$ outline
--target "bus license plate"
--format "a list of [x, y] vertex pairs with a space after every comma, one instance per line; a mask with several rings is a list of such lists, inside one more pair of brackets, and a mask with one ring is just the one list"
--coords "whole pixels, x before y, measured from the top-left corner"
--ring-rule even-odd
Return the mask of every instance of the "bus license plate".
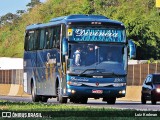
[[101, 94], [103, 93], [103, 90], [92, 90], [92, 93]]

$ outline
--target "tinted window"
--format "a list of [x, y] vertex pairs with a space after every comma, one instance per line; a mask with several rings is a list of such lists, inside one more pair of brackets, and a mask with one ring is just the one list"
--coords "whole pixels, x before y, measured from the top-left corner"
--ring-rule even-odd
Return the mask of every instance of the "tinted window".
[[57, 30], [53, 29], [53, 38], [51, 42], [52, 47], [56, 47], [56, 34], [55, 36], [56, 31]]
[[29, 38], [29, 34], [28, 31], [26, 31], [25, 40], [24, 48], [27, 52], [28, 48], [29, 44], [28, 46], [29, 41], [28, 43]]
[[34, 33], [34, 50], [37, 50], [39, 47], [39, 36], [38, 38], [39, 34], [39, 31], [37, 29]]
[[44, 49], [48, 49], [49, 47], [49, 30], [47, 28], [45, 31], [45, 38], [44, 45]]
[[156, 83], [160, 83], [160, 75], [154, 75], [153, 78], [153, 82]]
[[57, 26], [56, 28], [55, 26], [55, 36], [56, 48], [59, 48], [60, 46], [60, 36], [61, 30], [61, 26]]
[[43, 49], [44, 47], [45, 35], [45, 30], [43, 29], [41, 30], [40, 31], [40, 49]]
[[52, 48], [53, 46], [53, 28], [50, 28], [48, 31], [48, 44], [49, 42], [48, 47], [48, 48]]
[[66, 27], [63, 23], [62, 28], [62, 38], [66, 37]]
[[45, 28], [47, 29], [41, 31], [40, 39], [41, 43], [40, 42], [41, 49], [47, 49], [56, 48], [60, 48], [60, 40], [61, 30], [61, 26], [53, 26], [49, 28]]
[[48, 28], [47, 30], [46, 28], [45, 39], [45, 47], [43, 48], [48, 49], [49, 49], [53, 48], [53, 44], [54, 38], [53, 40], [54, 29], [52, 28]]
[[29, 31], [28, 44], [28, 50], [34, 50], [35, 38], [35, 32], [33, 31]]
[[57, 26], [53, 26], [49, 28], [44, 28], [40, 30], [34, 30], [34, 31], [32, 30], [27, 32], [25, 38], [25, 50], [32, 50], [47, 49], [56, 48], [60, 48], [60, 43], [61, 29], [61, 25]]
[[31, 30], [26, 32], [25, 41], [25, 49], [26, 51], [37, 50], [39, 46], [39, 38], [38, 40], [39, 36], [39, 31], [37, 30]]

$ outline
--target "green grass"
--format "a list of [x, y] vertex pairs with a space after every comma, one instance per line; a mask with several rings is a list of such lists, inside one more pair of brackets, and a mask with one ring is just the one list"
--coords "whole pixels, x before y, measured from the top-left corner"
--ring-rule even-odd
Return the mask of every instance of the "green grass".
[[[101, 110], [106, 110], [103, 108], [94, 108], [85, 106], [81, 106], [77, 105], [77, 106], [69, 104], [59, 104], [55, 103], [57, 104], [51, 103], [39, 103], [23, 102], [16, 102], [4, 101], [0, 101], [0, 110], [4, 110], [19, 111], [84, 111], [84, 110], [88, 111]], [[111, 109], [109, 110], [113, 110], [115, 109]]]
[[[135, 112], [138, 112], [135, 110], [124, 110], [109, 108], [100, 108], [88, 106], [84, 106], [71, 104], [65, 104], [43, 103], [34, 103], [28, 102], [30, 103], [24, 102], [16, 102], [4, 101], [0, 101], [0, 114], [3, 112], [22, 113], [41, 113], [44, 118], [42, 119], [51, 119], [48, 117], [50, 117], [55, 120], [76, 120], [80, 119], [87, 120], [93, 119], [91, 120], [103, 120], [110, 119], [115, 120], [119, 119], [122, 120], [126, 120], [140, 119], [142, 120], [146, 117], [136, 117], [134, 116]], [[43, 118], [34, 118], [34, 120], [41, 119]], [[29, 120], [33, 118], [31, 118], [24, 118]], [[2, 119], [1, 116], [2, 115], [0, 115], [0, 119]], [[20, 119], [25, 119], [23, 118], [18, 118]], [[158, 120], [156, 117], [154, 118]], [[18, 119], [17, 118], [13, 118], [16, 119]]]

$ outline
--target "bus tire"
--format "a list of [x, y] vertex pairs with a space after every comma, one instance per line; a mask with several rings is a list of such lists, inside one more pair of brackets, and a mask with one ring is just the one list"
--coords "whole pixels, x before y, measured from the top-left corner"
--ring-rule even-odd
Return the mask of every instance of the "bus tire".
[[75, 99], [73, 103], [80, 103], [80, 101], [76, 99], [76, 101]]
[[108, 104], [115, 104], [116, 100], [116, 97], [110, 97], [112, 98], [108, 98], [107, 101]]
[[72, 102], [75, 103], [79, 103], [80, 101], [81, 100], [76, 97], [74, 97], [73, 99], [72, 97]]
[[157, 102], [153, 93], [151, 95], [151, 102], [154, 106]]
[[87, 104], [88, 98], [81, 98], [80, 102], [83, 104]]
[[141, 102], [142, 104], [146, 104], [146, 100], [143, 94], [141, 96]]
[[67, 97], [61, 97], [60, 101], [58, 102], [63, 103], [67, 103]]
[[59, 101], [59, 103], [67, 103], [67, 99], [69, 99], [67, 97], [63, 97], [60, 91], [60, 85], [58, 83], [57, 94], [57, 101]]
[[33, 82], [31, 85], [31, 89], [32, 99], [33, 102], [39, 102], [40, 100], [40, 98], [37, 94], [36, 96], [35, 89]]
[[42, 96], [41, 101], [43, 102], [47, 102], [48, 101], [48, 97]]

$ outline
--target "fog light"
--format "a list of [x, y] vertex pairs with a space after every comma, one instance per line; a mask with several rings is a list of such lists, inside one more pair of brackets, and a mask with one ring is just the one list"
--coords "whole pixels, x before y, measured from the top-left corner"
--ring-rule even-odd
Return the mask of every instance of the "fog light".
[[160, 88], [157, 88], [156, 90], [159, 94], [160, 92]]
[[125, 90], [121, 90], [123, 91], [119, 91], [119, 94], [125, 94], [126, 93]]
[[127, 92], [124, 90], [122, 90], [122, 94], [125, 94]]
[[70, 91], [74, 94], [76, 91], [74, 90]]
[[69, 92], [71, 92], [71, 89], [66, 90]]

